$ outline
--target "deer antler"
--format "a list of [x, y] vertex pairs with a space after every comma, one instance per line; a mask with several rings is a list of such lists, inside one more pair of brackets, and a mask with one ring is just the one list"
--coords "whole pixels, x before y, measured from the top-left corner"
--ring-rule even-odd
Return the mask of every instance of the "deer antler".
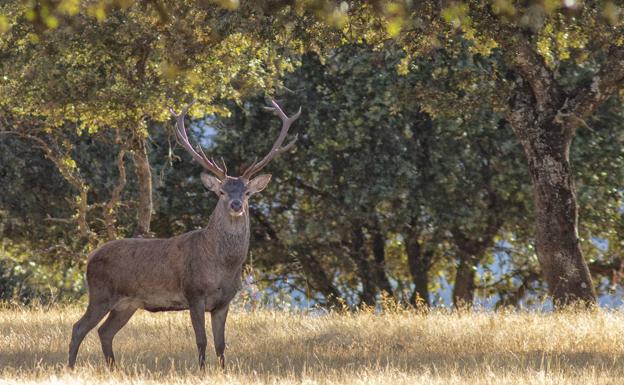
[[189, 141], [184, 124], [184, 119], [189, 109], [195, 102], [194, 100], [178, 114], [171, 108], [169, 108], [170, 112], [176, 119], [176, 139], [199, 164], [222, 180], [225, 179], [227, 173], [224, 162], [224, 168], [219, 167], [213, 159], [209, 159], [205, 154], [200, 145], [197, 146], [198, 151], [193, 148]]
[[283, 143], [290, 127], [293, 122], [298, 119], [301, 113], [301, 106], [297, 113], [290, 117], [287, 116], [280, 107], [275, 100], [271, 100], [272, 107], [265, 107], [265, 109], [274, 112], [282, 121], [282, 127], [279, 135], [268, 154], [261, 160], [259, 162], [255, 161], [243, 172], [242, 177], [246, 179], [249, 179], [263, 168], [276, 156], [291, 149], [297, 140], [297, 136], [286, 145], [282, 147], [282, 143]]

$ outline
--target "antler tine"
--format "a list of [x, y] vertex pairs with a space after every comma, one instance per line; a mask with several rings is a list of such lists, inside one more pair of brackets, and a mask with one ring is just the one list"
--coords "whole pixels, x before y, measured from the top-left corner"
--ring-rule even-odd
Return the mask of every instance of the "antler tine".
[[225, 178], [227, 173], [225, 168], [223, 169], [218, 166], [215, 162], [207, 157], [199, 144], [197, 146], [199, 152], [193, 148], [190, 142], [185, 128], [184, 119], [190, 108], [195, 102], [195, 99], [178, 114], [177, 115], [171, 106], [169, 109], [171, 113], [176, 119], [176, 128], [175, 132], [178, 143], [184, 147], [189, 154], [201, 165], [207, 170], [211, 172], [221, 179]]
[[221, 158], [221, 162], [223, 166], [223, 170], [226, 175], [227, 175], [227, 166], [222, 156]]
[[242, 177], [248, 179], [263, 168], [276, 156], [292, 148], [297, 140], [297, 136], [290, 142], [286, 146], [282, 146], [289, 129], [293, 122], [299, 118], [302, 111], [300, 107], [297, 113], [290, 117], [287, 116], [275, 100], [271, 100], [272, 107], [265, 107], [265, 109], [274, 112], [282, 121], [282, 127], [279, 135], [268, 154], [261, 160], [259, 162], [255, 162], [243, 172]]

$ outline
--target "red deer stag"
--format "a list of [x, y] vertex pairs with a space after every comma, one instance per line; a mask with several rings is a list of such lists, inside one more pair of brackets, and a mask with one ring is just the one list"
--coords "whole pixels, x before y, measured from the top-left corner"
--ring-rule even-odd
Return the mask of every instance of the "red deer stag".
[[104, 356], [108, 364], [113, 366], [115, 361], [112, 346], [112, 341], [117, 332], [128, 322], [137, 309], [143, 309], [153, 312], [164, 311], [189, 310], [199, 356], [199, 367], [204, 368], [207, 342], [205, 327], [205, 311], [211, 312], [211, 323], [215, 349], [220, 366], [224, 368], [224, 330], [230, 302], [241, 287], [241, 269], [247, 256], [250, 236], [248, 199], [252, 194], [262, 191], [270, 181], [271, 174], [264, 174], [251, 179], [276, 156], [290, 149], [295, 143], [296, 137], [286, 145], [282, 146], [291, 125], [300, 115], [301, 109], [292, 117], [288, 117], [276, 102], [272, 100], [272, 107], [267, 107], [282, 119], [282, 127], [279, 136], [266, 156], [246, 169], [240, 177], [228, 176], [224, 163], [223, 169], [206, 156], [199, 145], [196, 151], [189, 141], [184, 124], [184, 119], [190, 105], [183, 109], [178, 116], [170, 109], [176, 120], [176, 139], [194, 159], [213, 175], [202, 173], [201, 180], [206, 187], [218, 195], [219, 200], [204, 229], [193, 231], [168, 239], [124, 239], [111, 241], [91, 253], [88, 259], [86, 277], [89, 293], [89, 302], [85, 313], [73, 327], [68, 362], [70, 368], [74, 367], [79, 347], [87, 333], [93, 328], [108, 314], [106, 321], [99, 327], [98, 332]]

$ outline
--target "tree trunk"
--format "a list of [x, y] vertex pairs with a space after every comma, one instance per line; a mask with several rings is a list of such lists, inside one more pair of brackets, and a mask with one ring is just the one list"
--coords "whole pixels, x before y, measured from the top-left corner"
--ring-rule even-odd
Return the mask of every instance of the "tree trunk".
[[553, 73], [523, 33], [517, 31], [513, 39], [501, 39], [501, 44], [509, 54], [508, 62], [518, 75], [516, 92], [511, 96], [507, 117], [517, 138], [522, 144], [526, 155], [531, 176], [536, 212], [536, 249], [544, 277], [556, 306], [564, 306], [574, 302], [595, 303], [596, 298], [588, 268], [581, 251], [578, 233], [578, 212], [575, 189], [569, 159], [569, 149], [577, 127], [587, 118], [624, 83], [624, 48], [614, 45], [606, 52], [606, 60], [592, 79], [591, 84], [581, 84], [569, 94], [558, 84]]
[[[477, 234], [472, 234], [472, 238], [458, 227], [451, 228], [451, 232], [457, 251], [459, 262], [456, 272], [455, 283], [453, 291], [453, 303], [456, 308], [463, 307], [471, 307], [474, 301], [476, 268], [487, 252], [493, 245], [496, 236], [503, 224], [503, 219], [500, 214], [499, 210], [503, 202], [499, 194], [494, 190], [489, 188], [486, 196], [487, 204], [487, 208], [483, 210], [485, 227]], [[491, 175], [489, 171], [484, 169], [483, 172], [489, 186], [490, 180], [486, 177]]]
[[111, 197], [104, 207], [103, 214], [105, 226], [106, 228], [108, 241], [113, 240], [117, 238], [117, 231], [116, 224], [117, 210], [120, 199], [127, 182], [125, 163], [125, 156], [127, 149], [127, 145], [123, 143], [118, 130], [116, 136], [116, 141], [120, 146], [120, 147], [117, 157], [117, 167], [119, 175], [116, 184], [111, 193]]
[[135, 142], [135, 146], [133, 156], [138, 185], [138, 192], [139, 196], [137, 214], [137, 226], [135, 232], [135, 236], [150, 236], [150, 226], [152, 211], [152, 179], [148, 153], [147, 142], [146, 138], [138, 138]]
[[357, 268], [357, 272], [361, 282], [362, 288], [360, 299], [360, 303], [370, 306], [375, 305], [376, 293], [372, 269], [368, 260], [368, 254], [365, 245], [363, 229], [361, 225], [354, 225], [352, 236], [352, 258], [356, 264]]
[[295, 252], [296, 259], [300, 262], [306, 276], [310, 276], [310, 280], [305, 279], [313, 289], [321, 293], [326, 299], [325, 305], [339, 309], [343, 307], [342, 297], [339, 290], [332, 281], [331, 276], [327, 274], [321, 263], [314, 254], [314, 246], [308, 247], [298, 245], [288, 246], [283, 243], [267, 218], [258, 211], [254, 211], [252, 215], [263, 227], [270, 240], [279, 244], [279, 247], [285, 250], [290, 249]]
[[[409, 222], [405, 236], [405, 249], [408, 260], [408, 266], [414, 286], [414, 290], [410, 297], [410, 302], [414, 307], [423, 306], [429, 307], [431, 302], [429, 291], [429, 278], [428, 274], [431, 267], [434, 253], [431, 249], [423, 248], [420, 242], [422, 228], [420, 222], [420, 198], [416, 198], [416, 200], [410, 204], [413, 215]], [[436, 139], [435, 130], [432, 117], [428, 112], [420, 111], [414, 123], [410, 125], [413, 140], [416, 144], [418, 149], [416, 153], [416, 166], [420, 172], [420, 180], [414, 181], [413, 189], [417, 189], [421, 186], [431, 185], [437, 176], [432, 158], [432, 147]]]
[[588, 267], [583, 257], [578, 236], [578, 210], [575, 188], [569, 161], [569, 150], [572, 136], [564, 135], [567, 129], [553, 122], [545, 127], [535, 127], [531, 130], [524, 130], [520, 127], [514, 129], [524, 148], [528, 161], [536, 207], [536, 249], [542, 271], [556, 305], [565, 305], [579, 300], [588, 303], [595, 303], [595, 294]]
[[415, 288], [411, 296], [410, 301], [411, 304], [416, 307], [422, 306], [429, 307], [430, 305], [430, 297], [428, 289], [429, 280], [428, 273], [430, 267], [433, 254], [423, 250], [419, 242], [417, 234], [412, 234], [406, 238], [405, 245], [406, 252], [408, 259], [408, 266]]
[[385, 237], [379, 229], [375, 228], [373, 238], [373, 242], [374, 270], [376, 284], [380, 291], [384, 291], [391, 296], [393, 295], [392, 287], [385, 270]]
[[464, 256], [460, 256], [460, 261], [456, 271], [455, 283], [453, 290], [453, 303], [456, 308], [460, 308], [464, 307], [469, 308], [473, 305], [475, 289], [476, 266], [478, 265], [478, 260], [472, 257], [463, 255]]
[[326, 301], [326, 305], [339, 309], [343, 306], [340, 300], [341, 296], [339, 291], [328, 276], [320, 263], [312, 253], [303, 251], [305, 252], [300, 253], [300, 261], [302, 262], [302, 266], [305, 272], [310, 275], [313, 280], [312, 286], [317, 290], [322, 293]]

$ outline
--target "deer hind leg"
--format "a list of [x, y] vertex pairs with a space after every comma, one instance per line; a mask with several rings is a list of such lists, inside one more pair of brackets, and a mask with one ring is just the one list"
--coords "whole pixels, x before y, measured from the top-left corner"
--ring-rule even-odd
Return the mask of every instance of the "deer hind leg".
[[113, 338], [127, 323], [136, 311], [138, 309], [130, 306], [122, 309], [113, 309], [109, 314], [106, 320], [98, 329], [98, 333], [106, 363], [112, 369], [115, 365], [115, 360], [112, 346]]
[[80, 320], [75, 323], [72, 330], [72, 335], [69, 348], [68, 363], [69, 368], [73, 368], [75, 364], [79, 347], [85, 337], [90, 330], [93, 329], [110, 310], [110, 306], [109, 301], [96, 303], [90, 301], [85, 313]]

